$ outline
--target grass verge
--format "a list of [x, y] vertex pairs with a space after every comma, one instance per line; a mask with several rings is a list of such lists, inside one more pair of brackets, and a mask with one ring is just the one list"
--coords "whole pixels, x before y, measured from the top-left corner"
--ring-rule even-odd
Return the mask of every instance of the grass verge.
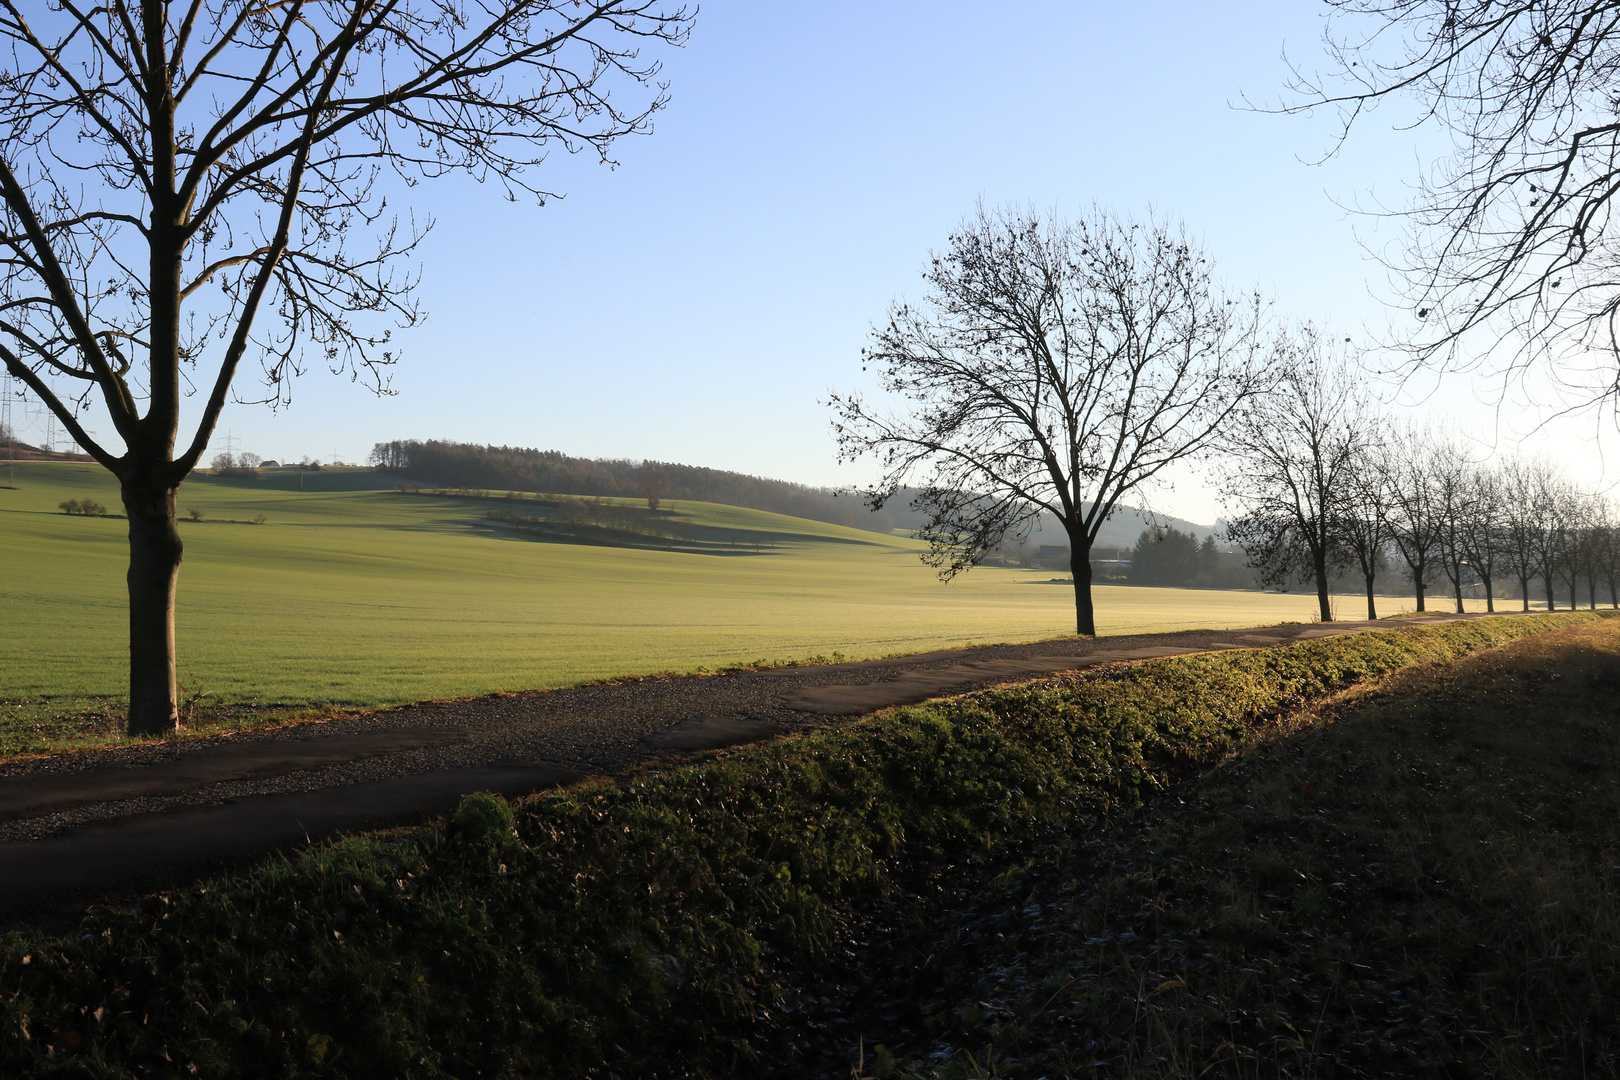
[[78, 932], [62, 938], [16, 931], [0, 945], [0, 1071], [7, 1075], [440, 1077], [744, 1070], [789, 1062], [810, 1048], [780, 1038], [780, 1009], [796, 1007], [795, 970], [838, 956], [863, 911], [886, 902], [907, 874], [963, 853], [1011, 851], [1041, 830], [1080, 826], [1204, 770], [1274, 733], [1294, 711], [1355, 684], [1597, 617], [1567, 613], [1393, 630], [1272, 649], [1161, 659], [893, 711], [842, 728], [541, 796], [515, 806], [488, 796], [469, 797], [443, 829], [329, 843], [242, 875], [115, 909], [92, 909]]
[[[1592, 1077], [1620, 1075], [1620, 701], [1620, 625], [1580, 625], [1450, 663], [1405, 670], [1376, 687], [1295, 712], [1267, 738], [1192, 784], [1107, 827], [1045, 838], [1017, 852], [980, 860], [929, 907], [927, 933], [869, 932], [860, 949], [885, 960], [818, 972], [817, 995], [831, 1001], [839, 1075], [846, 1074], [862, 1043], [885, 1075], [945, 1080], [989, 1076]], [[907, 1040], [899, 1058], [873, 1046]]]

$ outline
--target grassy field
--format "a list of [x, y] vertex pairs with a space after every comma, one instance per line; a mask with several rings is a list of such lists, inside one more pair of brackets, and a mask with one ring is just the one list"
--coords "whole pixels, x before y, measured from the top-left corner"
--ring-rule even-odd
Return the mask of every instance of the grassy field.
[[[205, 520], [182, 522], [186, 547], [178, 619], [181, 678], [207, 704], [244, 703], [281, 708], [346, 708], [569, 684], [615, 676], [841, 655], [853, 659], [967, 644], [1058, 637], [1072, 624], [1071, 591], [1049, 571], [980, 569], [944, 585], [916, 558], [920, 546], [909, 540], [714, 504], [677, 504], [678, 520], [725, 529], [786, 534], [756, 555], [693, 554], [544, 542], [487, 520], [491, 502], [395, 492], [386, 477], [354, 468], [307, 474], [275, 470], [256, 480], [196, 476], [180, 492], [181, 515], [195, 508]], [[115, 486], [104, 471], [88, 464], [18, 463], [12, 480], [0, 473], [0, 576], [0, 623], [8, 629], [0, 665], [0, 701], [31, 716], [112, 713], [125, 683], [124, 521], [62, 515], [58, 502], [89, 497], [120, 510]], [[1314, 602], [1301, 595], [1099, 587], [1099, 625], [1108, 634], [1311, 620]], [[1339, 608], [1355, 618], [1360, 601], [1345, 596]]]

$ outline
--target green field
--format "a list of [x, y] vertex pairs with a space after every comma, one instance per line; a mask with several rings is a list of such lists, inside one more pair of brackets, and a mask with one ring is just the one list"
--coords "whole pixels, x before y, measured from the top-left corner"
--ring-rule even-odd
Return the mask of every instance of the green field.
[[[272, 471], [255, 480], [196, 475], [180, 491], [181, 514], [195, 507], [209, 520], [181, 523], [186, 545], [178, 617], [181, 680], [211, 703], [252, 703], [294, 708], [355, 707], [570, 684], [606, 677], [843, 655], [853, 659], [969, 644], [1059, 637], [1072, 625], [1072, 593], [1048, 571], [980, 569], [944, 585], [918, 560], [915, 541], [715, 504], [675, 504], [676, 520], [713, 529], [776, 534], [757, 554], [702, 554], [547, 542], [488, 521], [489, 501], [395, 492], [389, 479], [367, 469], [304, 473]], [[118, 511], [117, 489], [105, 471], [87, 464], [17, 463], [13, 480], [1, 469], [0, 505], [0, 611], [6, 638], [0, 665], [0, 699], [12, 705], [51, 698], [53, 714], [99, 698], [112, 710], [125, 682], [124, 521], [62, 515], [58, 502], [89, 496]], [[1315, 603], [1302, 595], [1099, 587], [1099, 623], [1106, 634], [1311, 620]], [[1356, 618], [1361, 601], [1346, 596], [1339, 610]]]

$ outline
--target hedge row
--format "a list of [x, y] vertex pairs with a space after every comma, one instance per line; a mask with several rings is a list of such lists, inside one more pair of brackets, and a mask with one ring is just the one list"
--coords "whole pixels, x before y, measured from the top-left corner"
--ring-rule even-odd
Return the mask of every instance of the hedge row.
[[1599, 616], [1567, 612], [1389, 630], [1284, 647], [1149, 660], [887, 712], [837, 729], [719, 754], [680, 767], [589, 783], [512, 804], [491, 796], [468, 796], [443, 829], [325, 843], [245, 873], [117, 909], [91, 909], [78, 933], [63, 938], [17, 932], [0, 941], [0, 1075], [11, 1076], [433, 1077], [577, 1075], [598, 1064], [677, 1054], [726, 1072], [747, 1066], [749, 1019], [776, 1000], [770, 971], [833, 946], [848, 906], [881, 890], [906, 856], [966, 844], [994, 847], [1043, 826], [1105, 812], [1241, 749], [1270, 719], [1356, 683]]

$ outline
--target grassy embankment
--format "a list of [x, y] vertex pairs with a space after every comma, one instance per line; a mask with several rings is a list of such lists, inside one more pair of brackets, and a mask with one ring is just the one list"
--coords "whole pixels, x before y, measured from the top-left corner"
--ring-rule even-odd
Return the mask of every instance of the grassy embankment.
[[882, 964], [806, 975], [848, 987], [846, 1040], [894, 1038], [894, 1026], [863, 1018], [898, 1014], [913, 1022], [909, 1074], [927, 1078], [1091, 1076], [1157, 1078], [1200, 1076], [1585, 1078], [1620, 1076], [1620, 623], [1611, 619], [1525, 640], [1460, 661], [1404, 671], [1375, 689], [1298, 711], [1246, 754], [1108, 828], [1044, 838], [1012, 857], [984, 858], [930, 908], [927, 934], [873, 934], [865, 948], [888, 947]]
[[[268, 472], [255, 481], [196, 476], [180, 492], [181, 514], [195, 507], [207, 520], [181, 522], [187, 548], [178, 615], [180, 673], [188, 698], [201, 694], [193, 722], [367, 708], [408, 701], [568, 685], [596, 679], [841, 654], [853, 659], [985, 642], [1059, 637], [1072, 622], [1072, 593], [1046, 572], [979, 569], [945, 586], [916, 557], [920, 545], [905, 539], [713, 504], [678, 504], [667, 519], [711, 543], [730, 535], [771, 537], [758, 554], [724, 555], [550, 543], [487, 518], [495, 502], [394, 493], [390, 480], [368, 470], [326, 470], [318, 473]], [[0, 754], [117, 739], [125, 678], [125, 522], [61, 514], [58, 502], [89, 497], [116, 510], [118, 495], [106, 471], [87, 464], [18, 464], [14, 489], [0, 489], [0, 622], [13, 629], [0, 660]], [[1312, 618], [1313, 600], [1296, 595], [1104, 587], [1097, 590], [1099, 620], [1105, 634], [1256, 625]], [[1360, 610], [1351, 597], [1340, 604], [1352, 616]]]
[[[1425, 946], [1463, 949], [1453, 1020], [1475, 1033], [1463, 1051], [1545, 1056], [1584, 1031], [1583, 1003], [1614, 999], [1612, 910], [1616, 786], [1602, 770], [1573, 785], [1598, 821], [1512, 785], [1565, 748], [1612, 771], [1615, 739], [1612, 693], [1602, 694], [1603, 722], [1575, 709], [1536, 713], [1537, 733], [1500, 746], [1420, 710], [1436, 707], [1423, 681], [1390, 692], [1396, 714], [1367, 722], [1388, 732], [1363, 760], [1353, 741], [1334, 746], [1336, 769], [1278, 773], [1263, 764], [1310, 729], [1311, 707], [1354, 685], [1429, 664], [1467, 716], [1470, 668], [1447, 665], [1480, 650], [1563, 627], [1557, 646], [1601, 651], [1609, 680], [1620, 674], [1620, 624], [1582, 613], [1393, 630], [1286, 647], [1146, 661], [884, 713], [844, 727], [508, 804], [486, 796], [467, 798], [446, 829], [326, 844], [235, 878], [90, 914], [79, 931], [59, 939], [18, 932], [0, 946], [0, 1065], [7, 1075], [371, 1076], [575, 1075], [605, 1064], [619, 1075], [806, 1071], [832, 1050], [834, 1074], [848, 1075], [858, 1034], [898, 1042], [896, 1012], [842, 1007], [824, 969], [862, 967], [861, 935], [878, 925], [938, 943], [919, 952], [937, 967], [919, 1028], [894, 1060], [872, 1051], [878, 1074], [937, 1069], [907, 1056], [943, 1039], [940, 1069], [973, 1071], [954, 1047], [983, 1042], [1030, 1057], [1028, 1039], [1076, 1064], [1140, 1061], [1147, 1076], [1182, 1048], [1215, 1062], [1232, 1044], [1254, 1064], [1314, 1054], [1300, 1027], [1357, 998], [1320, 1004], [1307, 985], [1297, 1006], [1277, 950], [1305, 950], [1304, 965], [1376, 997], [1406, 975], [1387, 969], [1405, 945], [1388, 927], [1410, 917]], [[1218, 793], [1253, 776], [1275, 801], [1313, 789], [1369, 807], [1340, 860], [1288, 862], [1275, 824], [1249, 834], [1241, 796], [1186, 815], [1203, 832], [1167, 858], [1207, 867], [1210, 899], [1192, 895], [1185, 910], [1141, 906], [1184, 876], [1161, 865], [1147, 879], [1076, 861], [1031, 892], [1028, 859], [1040, 837], [1067, 837], [1236, 757], [1240, 768], [1196, 790]], [[1510, 771], [1501, 813], [1435, 784], [1442, 769], [1419, 744], [1439, 729], [1467, 759]], [[1134, 1050], [1182, 1000], [1167, 965], [1167, 931], [1209, 981], [1184, 1010], [1201, 1026]], [[1507, 830], [1491, 852], [1410, 846], [1425, 820], [1410, 807], [1442, 808], [1458, 829]], [[1534, 839], [1574, 822], [1558, 884], [1488, 890], [1502, 866], [1539, 874], [1564, 853]], [[1528, 1020], [1521, 1005], [1561, 986], [1554, 969], [1503, 970], [1529, 954], [1598, 974]], [[1494, 912], [1490, 921], [1423, 926], [1417, 907], [1424, 888]], [[1050, 916], [1054, 955], [1038, 962], [1017, 951], [1019, 923]], [[989, 991], [972, 980], [1004, 948], [1030, 968]], [[1548, 898], [1568, 906], [1507, 943], [1490, 936]], [[942, 936], [953, 908], [989, 898], [990, 917]], [[869, 965], [856, 985], [882, 984], [917, 966]], [[1358, 920], [1351, 938], [1306, 938], [1348, 919]], [[1233, 900], [1220, 907], [1223, 859], [1232, 865]], [[1520, 680], [1524, 701], [1546, 703], [1535, 684]]]

